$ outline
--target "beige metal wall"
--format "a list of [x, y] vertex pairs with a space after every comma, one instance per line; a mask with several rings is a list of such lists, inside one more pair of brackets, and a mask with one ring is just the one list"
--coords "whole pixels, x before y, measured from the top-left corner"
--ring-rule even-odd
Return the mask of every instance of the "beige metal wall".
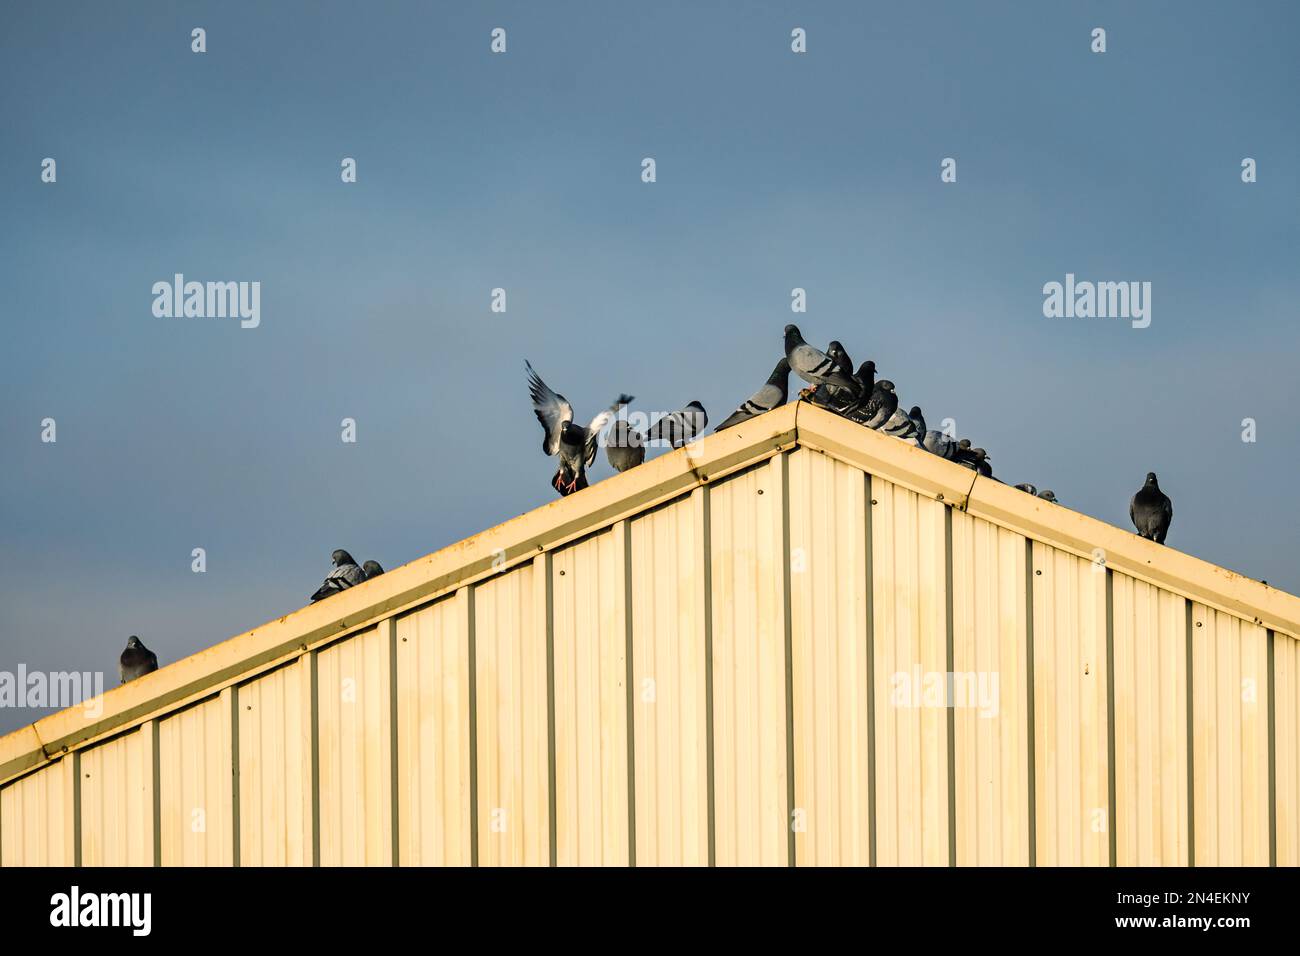
[[1294, 638], [1109, 567], [1105, 555], [1035, 539], [966, 510], [919, 482], [893, 481], [809, 446], [770, 452], [737, 472], [498, 568], [482, 579], [303, 651], [291, 660], [13, 779], [0, 789], [0, 864], [153, 865], [656, 865], [1296, 865], [1300, 859], [1300, 651]]

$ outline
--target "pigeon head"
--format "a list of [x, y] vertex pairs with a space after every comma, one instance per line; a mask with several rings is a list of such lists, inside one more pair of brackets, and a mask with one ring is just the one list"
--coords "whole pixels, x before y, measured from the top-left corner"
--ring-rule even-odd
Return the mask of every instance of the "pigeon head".
[[958, 443], [959, 448], [964, 451], [969, 450], [971, 446], [970, 439], [962, 438]]
[[690, 410], [698, 414], [704, 412], [704, 409], [702, 405], [699, 401], [692, 401], [686, 406], [686, 410]]
[[367, 577], [373, 577], [383, 573], [382, 567], [375, 560], [367, 560], [363, 565], [363, 569], [366, 573]]
[[561, 437], [563, 442], [567, 444], [581, 444], [584, 440], [583, 429], [571, 421], [566, 421], [561, 426]]
[[991, 460], [985, 450], [977, 447], [971, 450], [972, 455], [979, 461]]
[[909, 417], [916, 418], [923, 417], [922, 411], [920, 407], [914, 404], [910, 410]]
[[895, 388], [894, 383], [889, 380], [882, 380], [876, 384], [876, 388], [886, 392], [893, 392]]
[[351, 555], [345, 550], [339, 549], [332, 552], [332, 560], [335, 566], [341, 566], [347, 564], [356, 564]]
[[142, 646], [141, 642], [138, 636], [133, 635], [128, 638], [127, 645], [128, 648], [136, 648]]
[[798, 327], [793, 324], [787, 324], [784, 329], [785, 348], [787, 353], [799, 345], [804, 344], [804, 340]]
[[1052, 490], [1044, 490], [1038, 494], [1038, 497], [1049, 502], [1056, 502], [1057, 500]]
[[1146, 474], [1146, 485], [1153, 487], [1158, 487], [1157, 476], [1153, 471]]

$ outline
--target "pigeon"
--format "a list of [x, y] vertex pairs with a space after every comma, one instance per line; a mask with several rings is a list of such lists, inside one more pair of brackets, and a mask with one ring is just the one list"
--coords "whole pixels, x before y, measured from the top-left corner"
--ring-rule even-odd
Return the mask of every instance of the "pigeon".
[[312, 602], [318, 601], [362, 582], [366, 579], [366, 574], [356, 563], [350, 554], [340, 548], [332, 553], [333, 568], [320, 587], [311, 597]]
[[642, 463], [645, 458], [645, 437], [630, 427], [626, 419], [617, 419], [614, 424], [606, 443], [606, 452], [609, 463], [616, 471], [623, 472]]
[[983, 448], [968, 448], [959, 453], [958, 464], [978, 472], [982, 476], [992, 478], [992, 468], [988, 463], [989, 457]]
[[384, 570], [377, 561], [372, 560], [368, 560], [363, 563], [362, 568], [366, 580], [371, 579], [383, 574]]
[[119, 658], [119, 675], [121, 684], [158, 670], [158, 662], [156, 654], [143, 645], [138, 636], [129, 637], [125, 648]]
[[694, 439], [707, 425], [707, 413], [699, 401], [692, 401], [689, 405], [678, 411], [662, 417], [648, 430], [646, 437], [647, 441], [658, 441], [667, 440], [672, 448], [678, 448]]
[[[860, 380], [853, 375], [852, 361], [840, 341], [831, 341], [826, 353], [835, 363], [837, 368], [855, 381], [855, 387], [851, 389], [830, 385], [813, 389], [811, 399], [813, 403], [833, 410], [843, 408], [857, 400], [861, 394], [869, 394], [870, 388], [863, 392]], [[874, 363], [872, 367], [874, 374]]]
[[916, 433], [916, 427], [909, 414], [905, 412], [900, 408], [895, 408], [889, 417], [878, 429], [884, 433], [894, 437], [906, 440], [912, 438]]
[[786, 403], [788, 395], [788, 378], [791, 366], [784, 357], [778, 362], [764, 385], [715, 428], [715, 433], [770, 411]]
[[1038, 492], [1037, 488], [1033, 484], [1025, 483], [1017, 484], [1013, 486], [1014, 488], [1030, 495], [1037, 496]]
[[836, 361], [825, 353], [808, 344], [803, 338], [797, 326], [790, 324], [784, 328], [786, 358], [791, 369], [800, 377], [814, 386], [827, 385], [838, 386], [856, 394], [857, 384], [850, 374], [841, 369]]
[[916, 430], [915, 441], [919, 446], [937, 456], [951, 461], [956, 458], [958, 446], [956, 441], [941, 431], [928, 429], [920, 406], [913, 406], [909, 413]]
[[1059, 503], [1058, 500], [1053, 491], [1045, 489], [1037, 494], [1038, 498], [1054, 503]]
[[867, 400], [851, 407], [842, 413], [846, 418], [874, 429], [878, 429], [889, 420], [897, 409], [898, 401], [892, 381], [882, 380], [875, 383], [872, 393]]
[[544, 430], [543, 451], [549, 456], [558, 454], [560, 463], [551, 485], [564, 497], [588, 486], [584, 470], [595, 461], [599, 433], [614, 418], [618, 409], [634, 400], [631, 395], [621, 394], [610, 407], [596, 415], [586, 427], [574, 424], [572, 407], [564, 397], [549, 388], [526, 361], [530, 392], [536, 416]]
[[1159, 488], [1156, 474], [1152, 472], [1147, 474], [1144, 485], [1132, 498], [1130, 508], [1130, 517], [1140, 536], [1163, 544], [1172, 518], [1172, 502]]

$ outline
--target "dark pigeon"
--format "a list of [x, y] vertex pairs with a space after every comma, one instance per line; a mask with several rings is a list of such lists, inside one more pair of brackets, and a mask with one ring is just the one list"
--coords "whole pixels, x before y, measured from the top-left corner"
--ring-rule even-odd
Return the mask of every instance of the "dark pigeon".
[[875, 383], [872, 393], [866, 401], [853, 406], [843, 412], [844, 417], [871, 428], [879, 428], [889, 420], [897, 409], [898, 401], [892, 381], [882, 380]]
[[645, 456], [645, 437], [631, 428], [626, 419], [617, 419], [614, 424], [606, 443], [606, 452], [609, 463], [617, 472], [623, 472], [643, 463]]
[[156, 654], [143, 645], [138, 636], [130, 636], [119, 660], [119, 673], [121, 684], [158, 670], [158, 662]]
[[1140, 536], [1163, 544], [1172, 519], [1172, 502], [1159, 488], [1156, 473], [1147, 473], [1145, 484], [1132, 498], [1130, 508], [1131, 519]]
[[1031, 495], [1038, 496], [1038, 491], [1035, 485], [1027, 483], [1023, 483], [1012, 486], [1016, 489]]
[[714, 429], [720, 431], [770, 411], [785, 404], [788, 396], [788, 379], [790, 368], [787, 360], [783, 358], [776, 365], [766, 383]]
[[840, 387], [855, 393], [858, 386], [851, 374], [843, 371], [835, 360], [820, 350], [808, 344], [803, 338], [797, 326], [790, 324], [784, 328], [785, 348], [786, 358], [792, 371], [813, 386], [830, 385]]
[[366, 578], [365, 572], [356, 563], [349, 553], [339, 548], [332, 553], [333, 568], [323, 583], [311, 597], [312, 603], [363, 582]]
[[368, 560], [363, 563], [362, 567], [366, 580], [371, 579], [383, 574], [384, 570], [377, 561], [372, 560]]
[[544, 429], [543, 451], [549, 456], [558, 455], [560, 464], [551, 484], [563, 496], [587, 487], [585, 469], [593, 463], [597, 452], [599, 432], [612, 420], [619, 409], [633, 400], [631, 395], [620, 395], [610, 407], [596, 415], [586, 427], [574, 424], [572, 407], [563, 396], [549, 388], [526, 361], [530, 392], [536, 417]]
[[969, 448], [959, 452], [958, 464], [976, 471], [983, 477], [992, 477], [992, 469], [988, 463], [989, 457], [983, 448]]
[[691, 441], [706, 427], [708, 419], [706, 411], [698, 401], [693, 401], [684, 408], [660, 418], [649, 429], [646, 436], [648, 441], [668, 441], [672, 448], [678, 448]]
[[1054, 503], [1059, 503], [1058, 500], [1053, 491], [1046, 489], [1037, 494], [1038, 498]]

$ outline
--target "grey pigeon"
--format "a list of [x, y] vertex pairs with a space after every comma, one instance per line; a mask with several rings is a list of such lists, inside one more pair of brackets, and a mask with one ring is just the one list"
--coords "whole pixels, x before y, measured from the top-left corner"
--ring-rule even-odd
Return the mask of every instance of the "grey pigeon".
[[358, 584], [366, 580], [365, 572], [358, 566], [350, 554], [340, 548], [332, 553], [333, 568], [320, 587], [311, 597], [311, 601], [315, 602]]
[[678, 448], [694, 439], [706, 427], [708, 419], [706, 411], [698, 401], [693, 401], [684, 408], [660, 418], [649, 429], [646, 436], [648, 441], [662, 441], [667, 440], [672, 448]]
[[1037, 497], [1038, 491], [1035, 485], [1027, 483], [1013, 485], [1015, 489]]
[[530, 392], [536, 416], [544, 430], [543, 450], [548, 456], [559, 455], [559, 466], [551, 484], [564, 497], [587, 486], [585, 469], [593, 463], [597, 452], [599, 433], [615, 416], [619, 408], [631, 402], [634, 397], [621, 394], [610, 407], [596, 415], [586, 427], [574, 424], [572, 407], [563, 396], [549, 388], [526, 361]]
[[609, 463], [616, 471], [623, 472], [642, 463], [645, 458], [645, 443], [644, 436], [632, 429], [625, 419], [618, 419], [614, 423], [606, 443], [606, 452]]
[[[844, 347], [839, 341], [831, 341], [826, 353], [835, 363], [837, 368], [855, 380], [855, 389], [848, 389], [832, 385], [814, 389], [810, 400], [814, 404], [834, 410], [841, 409], [858, 400], [862, 395], [869, 394], [870, 386], [863, 390], [860, 379], [853, 375], [852, 361]], [[874, 364], [872, 364], [873, 375], [874, 379]]]
[[820, 350], [808, 344], [803, 338], [797, 326], [790, 324], [784, 328], [785, 349], [786, 357], [791, 369], [800, 377], [814, 386], [828, 385], [840, 387], [856, 393], [857, 385], [852, 376], [841, 369], [835, 360]]
[[1038, 498], [1054, 503], [1059, 503], [1058, 500], [1053, 491], [1045, 489], [1037, 494]]
[[120, 682], [124, 683], [155, 671], [159, 668], [156, 654], [143, 645], [137, 635], [129, 637], [125, 648], [119, 658], [119, 670]]
[[377, 561], [372, 560], [368, 560], [363, 563], [362, 568], [366, 580], [371, 579], [383, 574], [384, 570]]
[[882, 380], [875, 383], [872, 393], [867, 400], [851, 407], [842, 413], [846, 418], [874, 429], [879, 428], [887, 422], [897, 409], [898, 401], [892, 381]]
[[1132, 498], [1130, 508], [1131, 519], [1140, 536], [1163, 544], [1172, 518], [1172, 502], [1159, 488], [1156, 474], [1152, 472], [1147, 474], [1145, 483]]
[[788, 379], [790, 366], [784, 357], [778, 362], [764, 385], [715, 428], [715, 433], [770, 411], [785, 404], [788, 396]]
[[951, 461], [956, 458], [958, 446], [956, 441], [941, 431], [928, 429], [922, 411], [919, 406], [913, 406], [909, 414], [916, 430], [914, 438], [917, 444], [924, 449], [937, 456]]
[[894, 437], [906, 440], [916, 435], [916, 427], [909, 414], [905, 412], [900, 408], [896, 408], [890, 416], [878, 429], [884, 433]]

